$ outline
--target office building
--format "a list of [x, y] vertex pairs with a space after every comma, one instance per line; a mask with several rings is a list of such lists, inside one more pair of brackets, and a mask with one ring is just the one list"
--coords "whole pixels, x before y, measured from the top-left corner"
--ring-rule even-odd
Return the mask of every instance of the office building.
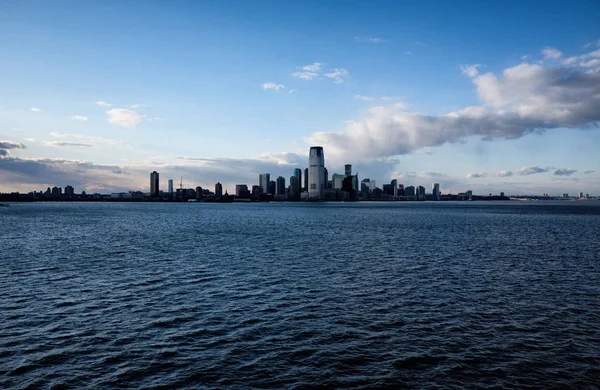
[[269, 184], [268, 190], [267, 194], [270, 195], [274, 195], [276, 192], [276, 182], [274, 181], [270, 181]]
[[415, 189], [416, 193], [417, 200], [425, 200], [426, 196], [425, 188], [423, 186], [419, 186]]
[[579, 199], [583, 199], [584, 198], [584, 194], [583, 192], [579, 192], [578, 197]]
[[172, 197], [174, 191], [173, 190], [173, 181], [174, 180], [170, 179], [168, 181], [168, 192], [171, 197]]
[[249, 196], [248, 186], [244, 184], [240, 184], [236, 185], [235, 195], [238, 197], [245, 197]]
[[413, 186], [408, 186], [406, 187], [405, 188], [405, 196], [410, 197], [415, 197], [415, 187]]
[[369, 183], [369, 187], [371, 192], [372, 192], [377, 188], [376, 185], [376, 181], [374, 180], [370, 180]]
[[404, 186], [403, 184], [399, 184], [398, 187], [398, 196], [405, 196], [405, 191]]
[[259, 185], [261, 188], [261, 192], [268, 195], [269, 191], [270, 175], [269, 173], [262, 173], [264, 174], [259, 174]]
[[276, 192], [274, 192], [278, 195], [285, 195], [286, 191], [285, 182], [285, 178], [281, 176], [278, 176], [276, 180]]
[[330, 188], [328, 187], [329, 179], [328, 172], [327, 168], [324, 167], [323, 169], [324, 175], [324, 183], [325, 189], [326, 189]]
[[337, 190], [343, 189], [342, 188], [344, 179], [348, 176], [344, 175], [335, 173], [332, 176], [332, 189]]
[[398, 197], [398, 184], [397, 179], [393, 179], [391, 182], [391, 184], [393, 187], [393, 194], [394, 198]]
[[308, 189], [310, 199], [323, 199], [325, 188], [325, 178], [324, 155], [323, 147], [318, 146], [314, 146], [310, 148], [309, 156]]
[[74, 196], [74, 188], [72, 186], [68, 185], [64, 188], [64, 193], [65, 195], [70, 197]]
[[252, 188], [252, 196], [256, 198], [260, 196], [262, 194], [262, 190], [261, 186], [257, 185], [253, 185]]
[[303, 190], [301, 191], [305, 191], [308, 192], [308, 172], [309, 172], [308, 168], [306, 168], [304, 169], [304, 173]]
[[[302, 170], [298, 168], [294, 169], [294, 177], [298, 178], [297, 179], [296, 183], [295, 181], [295, 186], [294, 191], [299, 194], [301, 192], [302, 188]], [[290, 180], [290, 185], [292, 184]]]
[[62, 188], [56, 186], [54, 187], [53, 187], [51, 191], [51, 195], [54, 197], [58, 197], [62, 195]]
[[299, 183], [300, 183], [298, 176], [295, 175], [290, 177], [289, 194], [290, 199], [297, 200], [300, 194], [300, 187]]
[[352, 165], [350, 164], [346, 164], [345, 167], [345, 176], [347, 177], [352, 175]]
[[159, 173], [155, 171], [153, 171], [150, 175], [150, 196], [153, 197], [158, 197], [159, 195]]
[[432, 186], [432, 193], [434, 200], [439, 201], [440, 199], [440, 188], [439, 183], [434, 183]]
[[215, 185], [215, 197], [221, 197], [223, 194], [222, 186], [220, 182], [217, 182]]

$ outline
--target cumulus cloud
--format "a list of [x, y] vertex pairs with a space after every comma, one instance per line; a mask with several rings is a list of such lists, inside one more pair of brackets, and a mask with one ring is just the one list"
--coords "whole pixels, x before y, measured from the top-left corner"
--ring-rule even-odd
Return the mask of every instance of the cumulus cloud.
[[86, 116], [76, 115], [71, 118], [74, 120], [82, 121], [86, 121], [89, 119]]
[[487, 176], [487, 173], [469, 173], [465, 176], [469, 179], [478, 178], [482, 178]]
[[356, 99], [357, 99], [365, 101], [371, 101], [375, 99], [371, 96], [369, 96], [359, 95], [358, 94], [353, 97]]
[[322, 64], [318, 62], [314, 62], [313, 64], [298, 67], [299, 71], [292, 73], [291, 76], [297, 78], [305, 80], [311, 80], [319, 76], [319, 72], [322, 68]]
[[496, 176], [501, 177], [508, 177], [513, 176], [513, 172], [511, 171], [501, 171], [497, 173]]
[[569, 168], [565, 168], [567, 169], [557, 169], [554, 173], [554, 175], [559, 176], [569, 176], [575, 173], [577, 170]]
[[291, 89], [287, 92], [290, 94], [292, 94], [296, 92], [296, 90], [295, 89]]
[[0, 149], [24, 149], [27, 147], [23, 144], [18, 142], [9, 141], [5, 140], [0, 140]]
[[563, 53], [559, 50], [551, 47], [546, 47], [541, 51], [545, 59], [557, 59], [561, 57], [562, 57]]
[[108, 103], [107, 103], [103, 101], [98, 101], [97, 100], [96, 105], [107, 107], [111, 107], [113, 105]]
[[[524, 63], [504, 70], [500, 75], [489, 72], [471, 77], [482, 105], [466, 107], [457, 111], [439, 115], [427, 115], [407, 111], [405, 104], [371, 107], [363, 119], [351, 122], [342, 131], [314, 133], [306, 139], [309, 143], [324, 146], [330, 156], [372, 158], [406, 154], [422, 148], [442, 145], [448, 143], [460, 142], [469, 137], [477, 136], [492, 140], [497, 139], [515, 139], [530, 133], [559, 128], [597, 128], [600, 120], [600, 68], [595, 71], [588, 71], [582, 67], [546, 66]], [[465, 68], [466, 73], [475, 73]]]
[[334, 68], [332, 72], [324, 74], [324, 76], [333, 80], [333, 82], [339, 84], [339, 83], [343, 83], [345, 79], [349, 77], [349, 72], [344, 68]]
[[285, 86], [281, 84], [276, 84], [272, 82], [267, 82], [263, 84], [262, 85], [262, 89], [265, 90], [273, 90], [278, 91], [281, 89], [285, 88]]
[[461, 72], [471, 78], [475, 77], [479, 74], [479, 70], [478, 68], [482, 65], [478, 64], [474, 64], [472, 65], [462, 65], [460, 66]]
[[107, 119], [109, 123], [120, 126], [125, 127], [135, 127], [142, 119], [142, 115], [134, 111], [126, 109], [119, 109], [115, 108], [107, 111]]
[[551, 168], [544, 168], [536, 166], [530, 166], [526, 167], [523, 167], [516, 171], [516, 174], [521, 175], [529, 175], [548, 172]]
[[375, 43], [382, 43], [386, 41], [383, 38], [366, 36], [357, 36], [353, 38], [358, 42]]
[[42, 111], [38, 108], [31, 108], [30, 110], [33, 112], [39, 112]]
[[80, 143], [61, 141], [49, 141], [45, 144], [52, 146], [70, 147], [68, 146], [76, 147], [93, 147], [93, 145], [92, 144]]

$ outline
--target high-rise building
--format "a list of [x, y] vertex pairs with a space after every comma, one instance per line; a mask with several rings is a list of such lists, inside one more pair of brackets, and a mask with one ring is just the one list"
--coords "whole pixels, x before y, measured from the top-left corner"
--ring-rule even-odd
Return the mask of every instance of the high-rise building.
[[74, 196], [74, 188], [72, 186], [68, 185], [64, 188], [64, 193], [65, 195], [70, 197]]
[[54, 186], [51, 191], [51, 195], [54, 197], [57, 197], [62, 195], [62, 188], [55, 186]]
[[279, 195], [285, 195], [286, 191], [285, 182], [285, 178], [281, 176], [278, 176], [276, 180], [276, 194]]
[[399, 184], [398, 187], [398, 196], [405, 196], [405, 191], [404, 186], [403, 184]]
[[268, 194], [269, 192], [270, 174], [268, 173], [262, 173], [264, 174], [259, 174], [259, 185], [261, 188], [263, 194]]
[[423, 186], [419, 186], [415, 189], [416, 193], [417, 200], [425, 200], [426, 194], [425, 189]]
[[352, 165], [350, 164], [346, 164], [345, 167], [345, 176], [347, 177], [352, 175]]
[[335, 173], [332, 176], [332, 189], [342, 189], [344, 179], [348, 176], [344, 175]]
[[172, 196], [174, 191], [173, 190], [173, 181], [174, 180], [170, 179], [168, 181], [168, 192], [170, 196]]
[[292, 199], [296, 199], [299, 197], [300, 193], [300, 187], [299, 183], [300, 183], [298, 176], [295, 175], [290, 177], [289, 193], [289, 197]]
[[434, 183], [432, 186], [432, 193], [434, 200], [439, 201], [440, 199], [440, 188], [439, 183]]
[[304, 174], [303, 191], [309, 192], [308, 191], [308, 172], [309, 172], [308, 168], [305, 168], [304, 170]]
[[[294, 190], [295, 192], [299, 194], [301, 192], [302, 180], [302, 170], [298, 168], [297, 168], [295, 169], [294, 170], [294, 177], [296, 177], [298, 179], [295, 185], [296, 185], [296, 188]], [[290, 184], [291, 186], [291, 181]]]
[[329, 179], [328, 172], [327, 168], [324, 167], [323, 169], [324, 175], [324, 183], [325, 189], [328, 189], [328, 185]]
[[397, 179], [393, 179], [391, 182], [391, 184], [393, 187], [393, 196], [396, 197], [398, 196], [398, 184]]
[[159, 195], [159, 173], [155, 171], [153, 171], [150, 175], [150, 196], [153, 197], [158, 197]]
[[247, 197], [249, 194], [248, 186], [245, 184], [240, 184], [236, 185], [235, 195], [238, 197]]
[[269, 183], [268, 191], [267, 194], [274, 195], [276, 192], [276, 182], [271, 180]]
[[579, 192], [578, 197], [579, 199], [583, 199], [584, 198], [584, 194], [583, 192]]
[[369, 183], [369, 187], [371, 192], [375, 190], [377, 188], [376, 185], [376, 181], [374, 180], [370, 180]]
[[415, 187], [413, 186], [408, 186], [404, 188], [405, 194], [405, 196], [410, 197], [415, 197]]
[[219, 182], [218, 181], [215, 185], [215, 197], [221, 197], [223, 195], [222, 184]]
[[308, 183], [309, 187], [308, 190], [310, 199], [323, 199], [325, 190], [325, 179], [324, 156], [323, 148], [319, 146], [314, 146], [310, 148], [309, 157], [309, 166]]

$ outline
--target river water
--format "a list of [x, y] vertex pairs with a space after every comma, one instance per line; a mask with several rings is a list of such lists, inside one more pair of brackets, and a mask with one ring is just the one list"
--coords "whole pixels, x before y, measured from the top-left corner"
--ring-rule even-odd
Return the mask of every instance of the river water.
[[233, 204], [72, 203], [14, 203], [0, 211], [0, 388], [362, 388], [499, 388], [591, 389], [600, 387], [600, 202], [559, 202], [291, 203]]

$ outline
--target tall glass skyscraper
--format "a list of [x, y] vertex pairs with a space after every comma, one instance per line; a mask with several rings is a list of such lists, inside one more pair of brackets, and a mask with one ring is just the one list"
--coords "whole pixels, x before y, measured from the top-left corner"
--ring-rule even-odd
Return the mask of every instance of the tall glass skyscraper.
[[159, 173], [155, 171], [153, 171], [150, 175], [150, 193], [151, 197], [158, 197], [159, 195]]
[[308, 190], [310, 199], [323, 199], [325, 190], [324, 154], [323, 148], [319, 146], [314, 146], [310, 148], [309, 157], [309, 164], [308, 181], [309, 186]]

